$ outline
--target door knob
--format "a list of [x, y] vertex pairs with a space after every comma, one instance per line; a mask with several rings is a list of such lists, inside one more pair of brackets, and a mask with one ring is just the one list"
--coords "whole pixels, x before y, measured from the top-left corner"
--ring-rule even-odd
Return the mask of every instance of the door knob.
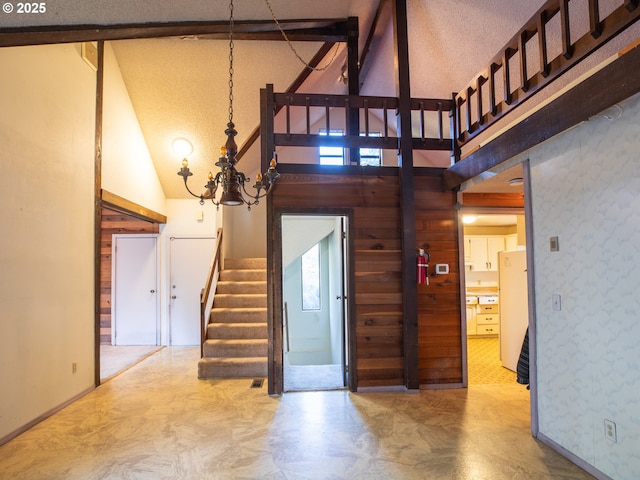
[[150, 293], [155, 293], [155, 291], [153, 288], [151, 291], [150, 289]]
[[177, 298], [175, 295], [170, 298], [175, 299]]

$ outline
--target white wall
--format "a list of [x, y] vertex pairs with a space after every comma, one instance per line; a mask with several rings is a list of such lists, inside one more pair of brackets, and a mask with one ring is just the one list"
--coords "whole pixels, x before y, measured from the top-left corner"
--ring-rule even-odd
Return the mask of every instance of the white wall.
[[[0, 48], [0, 160], [3, 170], [0, 180], [0, 194], [2, 234], [0, 238], [0, 338], [0, 439], [92, 387], [94, 382], [94, 159], [96, 74], [81, 58], [78, 45], [69, 44], [54, 46]], [[72, 374], [72, 363], [77, 363], [77, 372]]]
[[[540, 432], [609, 476], [620, 480], [636, 478], [640, 468], [638, 449], [640, 442], [640, 356], [637, 349], [640, 344], [640, 296], [637, 289], [640, 283], [640, 172], [638, 152], [640, 148], [640, 95], [623, 102], [624, 114], [619, 120], [610, 121], [602, 117], [593, 118], [581, 126], [541, 145], [530, 152], [531, 164], [537, 321], [539, 420]], [[605, 439], [604, 418], [617, 423], [618, 443], [613, 443]], [[551, 294], [561, 294], [561, 311], [552, 311]], [[558, 235], [560, 251], [550, 252], [548, 239]]]
[[164, 194], [124, 82], [110, 43], [105, 43], [103, 121], [102, 168], [102, 188], [128, 200], [165, 215], [166, 210]]

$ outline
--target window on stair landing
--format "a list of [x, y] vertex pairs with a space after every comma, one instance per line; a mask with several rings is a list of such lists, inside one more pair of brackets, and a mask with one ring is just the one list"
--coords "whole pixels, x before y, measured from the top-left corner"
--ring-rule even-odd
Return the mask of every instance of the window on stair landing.
[[319, 244], [316, 244], [304, 253], [301, 258], [301, 272], [302, 294], [302, 311], [320, 310], [320, 253]]
[[[319, 146], [319, 160], [321, 165], [345, 165], [345, 149], [342, 147], [328, 146]], [[375, 148], [364, 147], [360, 149], [360, 166], [381, 166], [381, 149]], [[331, 130], [328, 136], [344, 136], [344, 130]], [[380, 137], [382, 133], [376, 132], [369, 132], [369, 137]], [[327, 130], [320, 130], [319, 135], [327, 135]], [[366, 136], [362, 132], [359, 136]]]

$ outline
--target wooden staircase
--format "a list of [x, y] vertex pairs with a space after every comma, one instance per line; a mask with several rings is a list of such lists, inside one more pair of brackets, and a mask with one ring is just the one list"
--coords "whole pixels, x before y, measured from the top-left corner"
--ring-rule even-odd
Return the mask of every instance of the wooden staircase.
[[266, 258], [248, 258], [246, 259], [225, 259], [225, 269], [221, 271], [207, 328], [207, 335], [203, 347], [203, 356], [198, 365], [198, 379], [218, 378], [251, 377], [267, 377], [267, 351], [268, 347], [267, 318]]

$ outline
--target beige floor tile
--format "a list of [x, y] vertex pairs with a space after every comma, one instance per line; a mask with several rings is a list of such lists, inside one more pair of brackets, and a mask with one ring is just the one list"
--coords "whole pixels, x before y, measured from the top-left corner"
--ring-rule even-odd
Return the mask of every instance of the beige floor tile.
[[81, 399], [0, 448], [0, 479], [297, 479], [583, 479], [592, 477], [529, 435], [528, 391], [521, 385], [472, 385], [469, 389], [422, 391], [418, 394], [394, 393], [353, 393], [342, 391], [288, 393], [281, 397], [269, 397], [265, 388], [250, 388], [251, 379], [215, 380], [206, 381], [195, 378], [199, 348], [171, 347], [158, 352], [114, 378]]

